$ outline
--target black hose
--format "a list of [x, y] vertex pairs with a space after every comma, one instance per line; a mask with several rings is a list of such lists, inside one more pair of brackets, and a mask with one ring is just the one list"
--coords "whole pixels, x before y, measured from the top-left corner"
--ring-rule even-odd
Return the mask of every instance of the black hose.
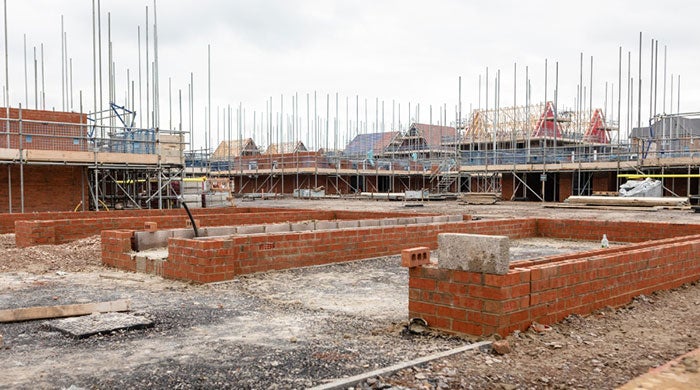
[[199, 237], [198, 229], [196, 225], [195, 221], [188, 207], [184, 201], [181, 201], [182, 206], [183, 206], [187, 213], [189, 217], [192, 227], [194, 231], [194, 235], [195, 237]]

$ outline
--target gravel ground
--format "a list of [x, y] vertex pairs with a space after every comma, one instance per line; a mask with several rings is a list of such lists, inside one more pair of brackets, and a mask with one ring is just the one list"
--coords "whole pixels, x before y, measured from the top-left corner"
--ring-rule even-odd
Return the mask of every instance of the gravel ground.
[[[98, 236], [68, 244], [17, 249], [12, 234], [0, 235], [0, 309], [44, 305], [68, 304], [130, 298], [135, 312], [156, 322], [152, 328], [110, 333], [77, 340], [49, 330], [44, 320], [0, 325], [5, 344], [0, 349], [0, 388], [164, 388], [304, 388], [460, 346], [476, 341], [437, 333], [415, 334], [407, 331], [407, 275], [396, 256], [342, 264], [245, 276], [231, 282], [201, 286], [102, 268], [99, 261], [100, 249]], [[467, 352], [361, 383], [357, 388], [499, 388], [503, 389], [558, 388], [612, 388], [675, 357], [700, 346], [700, 285], [696, 284], [638, 299], [623, 308], [610, 308], [586, 317], [572, 316], [541, 334], [530, 331], [508, 336], [512, 352], [500, 356], [487, 350]], [[698, 222], [700, 215], [686, 211], [666, 210], [652, 212], [546, 209], [537, 204], [505, 203], [489, 206], [463, 206], [453, 202], [433, 202], [421, 208], [405, 208], [402, 202], [258, 200], [253, 206], [333, 209], [386, 210], [472, 214], [484, 218], [524, 216]], [[513, 256], [535, 255], [544, 244], [554, 252], [586, 249], [579, 243], [522, 242]]]

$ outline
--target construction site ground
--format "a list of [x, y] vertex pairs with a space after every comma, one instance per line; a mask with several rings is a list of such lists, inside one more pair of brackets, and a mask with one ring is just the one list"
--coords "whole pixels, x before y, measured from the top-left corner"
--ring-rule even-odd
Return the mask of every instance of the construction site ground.
[[[17, 249], [12, 234], [0, 235], [0, 309], [106, 301], [126, 298], [132, 301], [133, 313], [154, 320], [153, 328], [118, 331], [77, 340], [52, 330], [45, 320], [0, 324], [3, 345], [0, 349], [0, 388], [281, 388], [307, 388], [464, 345], [477, 340], [427, 331], [418, 335], [407, 330], [407, 270], [400, 267], [400, 257], [393, 256], [332, 265], [243, 276], [229, 282], [206, 285], [196, 285], [101, 267], [99, 236], [67, 244]], [[700, 346], [700, 287], [697, 283], [635, 299], [621, 308], [607, 308], [587, 316], [571, 316], [541, 334], [530, 330], [508, 336], [511, 352], [500, 356], [484, 347], [361, 382], [356, 388], [499, 388], [503, 389], [558, 388], [614, 388]], [[354, 200], [309, 200], [281, 199], [250, 202], [246, 206], [422, 212], [470, 214], [477, 218], [528, 217], [608, 219], [633, 222], [643, 220], [700, 223], [700, 215], [686, 210], [635, 211], [544, 208], [541, 204], [504, 202], [485, 206], [461, 205], [452, 201], [426, 203], [418, 209], [401, 202]], [[535, 239], [513, 242], [512, 255], [520, 257], [532, 257], [596, 247], [599, 243]], [[684, 379], [697, 380], [698, 358], [683, 360]], [[690, 383], [688, 388], [699, 388], [700, 383]]]

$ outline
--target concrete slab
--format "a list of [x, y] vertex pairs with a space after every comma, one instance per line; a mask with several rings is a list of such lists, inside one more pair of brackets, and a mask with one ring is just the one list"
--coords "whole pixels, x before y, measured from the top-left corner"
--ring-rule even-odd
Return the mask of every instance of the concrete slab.
[[509, 247], [509, 238], [505, 236], [496, 236], [449, 233], [438, 234], [438, 268], [453, 269], [502, 275], [508, 272], [510, 260]]
[[124, 313], [104, 313], [85, 316], [69, 318], [46, 322], [48, 328], [56, 330], [76, 338], [85, 338], [96, 334], [109, 332], [118, 330], [139, 329], [149, 327], [153, 325], [153, 321], [145, 317]]
[[448, 222], [448, 216], [444, 215], [442, 216], [433, 216], [432, 218], [432, 222], [435, 223], [443, 223]]
[[459, 222], [463, 221], [463, 216], [461, 215], [449, 215], [448, 218], [448, 222]]

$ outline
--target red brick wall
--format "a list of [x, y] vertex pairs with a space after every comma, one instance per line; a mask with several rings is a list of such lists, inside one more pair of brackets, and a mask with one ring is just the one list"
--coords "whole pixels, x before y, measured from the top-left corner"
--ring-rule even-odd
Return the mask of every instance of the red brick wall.
[[[146, 209], [144, 210], [129, 210], [70, 212], [52, 212], [8, 213], [0, 213], [0, 234], [11, 233], [15, 232], [15, 222], [31, 220], [35, 221], [42, 220], [57, 220], [70, 219], [93, 218], [108, 218], [163, 216], [186, 216], [184, 209], [166, 209], [162, 210], [152, 209]], [[193, 216], [215, 214], [261, 213], [281, 211], [284, 209], [271, 208], [235, 207], [235, 208], [203, 209], [191, 209]], [[144, 222], [149, 219], [145, 218]]]
[[537, 232], [539, 236], [566, 239], [600, 241], [605, 233], [610, 241], [623, 242], [638, 242], [696, 234], [700, 234], [700, 225], [665, 222], [642, 222], [638, 221], [630, 222], [590, 220], [571, 220], [537, 219]]
[[572, 177], [570, 173], [563, 172], [558, 175], [559, 192], [558, 195], [558, 202], [564, 202], [568, 197], [572, 195], [573, 191], [572, 185], [573, 185], [572, 181]]
[[[17, 247], [26, 247], [43, 244], [59, 244], [98, 234], [103, 230], [122, 229], [130, 229], [137, 230], [144, 229], [144, 222], [156, 222], [159, 229], [185, 228], [189, 219], [182, 209], [178, 213], [171, 215], [155, 215], [127, 217], [114, 217], [103, 214], [99, 217], [87, 218], [79, 218], [37, 221], [33, 220], [19, 220], [15, 222], [15, 239]], [[274, 209], [259, 213], [244, 213], [238, 212], [228, 213], [215, 211], [195, 214], [201, 226], [229, 226], [311, 220], [356, 219], [383, 218], [416, 215], [431, 215], [429, 214], [409, 214], [392, 212], [384, 213], [379, 212], [375, 213], [351, 211], [289, 210], [280, 209]], [[238, 210], [236, 209], [221, 209], [225, 210]]]
[[[263, 235], [251, 235], [208, 240], [169, 239], [168, 260], [163, 264], [162, 276], [175, 279], [190, 280], [201, 283], [232, 279], [236, 275], [361, 259], [400, 253], [407, 245], [437, 248], [437, 234], [445, 233], [507, 234], [512, 238], [522, 238], [534, 235], [535, 220], [502, 220], [496, 221], [454, 222], [419, 225], [407, 225]], [[111, 252], [103, 250], [103, 264], [116, 267], [124, 258], [123, 253], [116, 253], [113, 257]], [[104, 231], [101, 237], [113, 240], [114, 234], [110, 231]], [[136, 265], [130, 264], [120, 268], [132, 270]], [[130, 242], [131, 237], [124, 235], [121, 239], [125, 242]]]
[[[628, 223], [607, 223], [603, 221], [572, 221], [561, 221], [565, 225], [573, 225], [583, 233], [600, 225], [617, 229], [619, 238], [625, 237], [638, 243], [620, 247], [514, 262], [507, 275], [493, 275], [455, 270], [439, 269], [434, 266], [411, 268], [409, 272], [409, 317], [423, 317], [430, 326], [450, 332], [477, 335], [499, 334], [503, 336], [515, 330], [525, 330], [533, 321], [548, 324], [558, 321], [571, 314], [587, 314], [600, 308], [625, 304], [638, 295], [675, 287], [700, 279], [700, 260], [697, 256], [700, 250], [700, 225], [656, 224], [650, 223], [628, 232], [623, 230]], [[568, 233], [557, 235], [560, 226], [548, 220], [537, 220], [538, 234], [554, 233], [551, 237], [570, 238]], [[652, 236], [669, 238], [646, 241]], [[693, 236], [687, 236], [688, 232], [694, 232]]]
[[514, 182], [514, 178], [512, 174], [508, 173], [503, 173], [501, 178], [502, 188], [502, 199], [506, 200], [510, 200], [513, 196]]
[[[88, 129], [84, 126], [78, 126], [70, 124], [86, 124], [86, 114], [77, 113], [22, 109], [22, 119], [23, 149], [59, 150], [80, 151], [87, 149], [86, 137]], [[6, 134], [7, 130], [7, 122], [0, 120], [0, 148], [19, 149], [19, 121], [11, 121], [9, 129], [10, 133], [10, 142], [8, 147]], [[15, 108], [10, 108], [10, 119], [19, 119], [19, 110]], [[5, 108], [0, 108], [0, 119], [7, 118]]]
[[[73, 210], [82, 200], [81, 194], [85, 193], [87, 199], [86, 189], [82, 187], [82, 177], [84, 168], [76, 166], [50, 166], [24, 165], [24, 213], [36, 212]], [[14, 214], [21, 212], [20, 169], [19, 164], [12, 164], [11, 169], [12, 210]], [[0, 166], [0, 213], [9, 213], [8, 172], [7, 166]], [[8, 220], [0, 217], [0, 226], [6, 226]], [[7, 232], [3, 227], [1, 232]]]
[[592, 180], [592, 191], [615, 191], [618, 189], [614, 173], [608, 172], [594, 172]]

